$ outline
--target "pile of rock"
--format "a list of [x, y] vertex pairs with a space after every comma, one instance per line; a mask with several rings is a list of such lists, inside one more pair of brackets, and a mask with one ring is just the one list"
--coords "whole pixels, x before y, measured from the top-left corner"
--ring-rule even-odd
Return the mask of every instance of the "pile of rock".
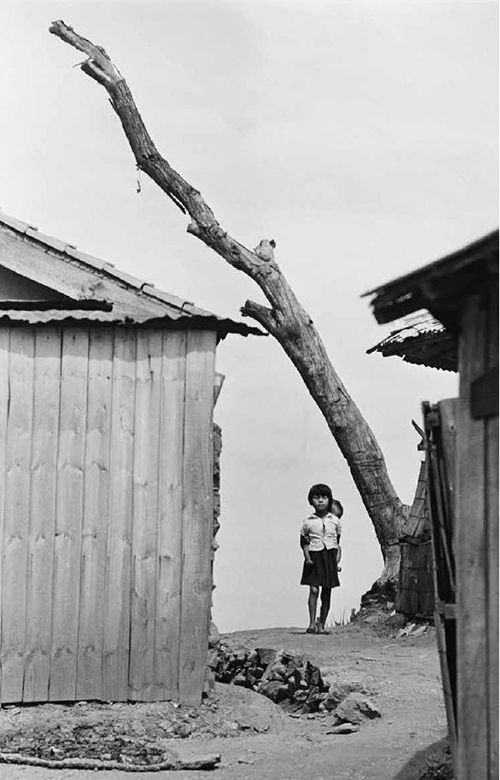
[[320, 669], [303, 656], [268, 648], [257, 648], [253, 649], [243, 646], [232, 646], [219, 640], [212, 643], [209, 653], [209, 667], [216, 681], [249, 688], [269, 698], [291, 714], [298, 714], [328, 712], [332, 714], [334, 725], [343, 723], [358, 724], [368, 718], [380, 717], [380, 713], [370, 700], [364, 696], [365, 690], [360, 683], [334, 683], [329, 685], [324, 681]]

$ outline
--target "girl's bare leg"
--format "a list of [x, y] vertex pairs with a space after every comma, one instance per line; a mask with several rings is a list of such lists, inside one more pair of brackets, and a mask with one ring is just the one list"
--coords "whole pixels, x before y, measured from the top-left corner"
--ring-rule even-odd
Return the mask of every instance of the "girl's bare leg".
[[321, 592], [321, 601], [320, 616], [318, 626], [318, 631], [324, 631], [326, 622], [330, 608], [331, 602], [331, 588], [322, 587]]
[[310, 586], [308, 601], [309, 617], [309, 629], [316, 629], [316, 620], [317, 604], [319, 592], [319, 586]]

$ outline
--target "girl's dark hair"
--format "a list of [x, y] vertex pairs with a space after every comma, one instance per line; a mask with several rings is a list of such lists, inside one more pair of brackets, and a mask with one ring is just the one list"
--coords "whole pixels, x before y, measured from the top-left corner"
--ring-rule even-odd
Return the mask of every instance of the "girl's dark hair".
[[314, 484], [309, 491], [308, 496], [308, 503], [311, 504], [314, 497], [319, 496], [326, 496], [329, 500], [328, 511], [331, 511], [332, 504], [334, 499], [333, 498], [332, 492], [329, 486], [325, 484]]

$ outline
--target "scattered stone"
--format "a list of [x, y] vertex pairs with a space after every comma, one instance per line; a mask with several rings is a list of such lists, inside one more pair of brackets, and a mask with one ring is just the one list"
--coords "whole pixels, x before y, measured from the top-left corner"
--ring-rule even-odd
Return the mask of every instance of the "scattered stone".
[[355, 681], [351, 682], [341, 683], [332, 683], [323, 701], [323, 707], [328, 711], [334, 711], [349, 694], [354, 693], [368, 694], [373, 692], [372, 690], [368, 690], [362, 683]]
[[359, 726], [351, 723], [343, 723], [328, 730], [325, 734], [345, 734], [354, 733], [359, 731]]
[[334, 719], [336, 724], [347, 722], [354, 724], [359, 724], [366, 720], [381, 717], [381, 713], [370, 700], [361, 694], [357, 693], [350, 693], [333, 712]]
[[256, 651], [259, 662], [262, 666], [266, 667], [275, 661], [277, 653], [277, 651], [271, 648], [256, 648]]
[[406, 636], [411, 633], [411, 631], [415, 628], [416, 624], [414, 623], [409, 623], [406, 625], [397, 632], [396, 639]]
[[356, 725], [369, 718], [380, 717], [378, 710], [363, 694], [373, 693], [357, 681], [342, 683], [335, 681], [329, 685], [324, 680], [320, 669], [302, 655], [294, 655], [284, 650], [277, 651], [272, 648], [258, 648], [254, 650], [240, 646], [235, 647], [221, 640], [214, 653], [209, 653], [209, 664], [218, 682], [229, 683], [244, 688], [249, 688], [273, 701], [288, 713], [296, 716], [305, 715], [311, 718], [324, 716], [326, 712], [333, 712], [335, 726], [345, 722]]
[[425, 625], [421, 625], [413, 630], [412, 629], [411, 636], [413, 637], [417, 637], [422, 635], [426, 632], [427, 628], [427, 626]]

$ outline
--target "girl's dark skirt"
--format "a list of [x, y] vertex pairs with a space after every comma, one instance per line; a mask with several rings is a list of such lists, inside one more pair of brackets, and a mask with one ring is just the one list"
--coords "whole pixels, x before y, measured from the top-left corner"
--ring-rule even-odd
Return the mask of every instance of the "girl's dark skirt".
[[320, 551], [311, 551], [310, 555], [312, 562], [311, 564], [304, 562], [301, 580], [300, 584], [331, 588], [337, 587], [340, 585], [337, 566], [337, 549], [323, 549]]

